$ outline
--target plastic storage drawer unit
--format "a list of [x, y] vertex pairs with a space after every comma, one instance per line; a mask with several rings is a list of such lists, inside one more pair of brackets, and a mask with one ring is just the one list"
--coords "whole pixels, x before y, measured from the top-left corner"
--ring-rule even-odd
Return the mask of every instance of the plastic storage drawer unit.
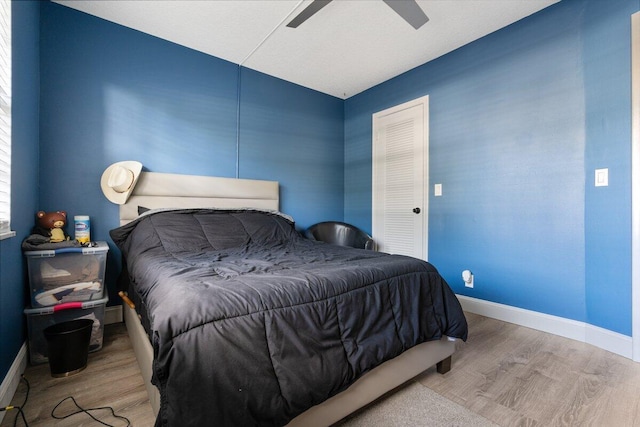
[[108, 246], [106, 242], [97, 242], [97, 246], [89, 247], [68, 247], [54, 250], [28, 251], [23, 252], [27, 258], [29, 277], [29, 283], [32, 307], [42, 307], [55, 305], [68, 302], [97, 300], [102, 298], [105, 271]]
[[28, 308], [23, 311], [27, 317], [28, 332], [29, 338], [29, 356], [32, 364], [38, 364], [48, 362], [48, 354], [47, 341], [44, 334], [44, 329], [55, 324], [78, 319], [90, 319], [94, 321], [89, 346], [89, 352], [95, 352], [102, 348], [103, 340], [105, 307], [109, 297], [104, 292], [103, 298], [94, 301], [65, 303], [50, 307], [34, 308]]

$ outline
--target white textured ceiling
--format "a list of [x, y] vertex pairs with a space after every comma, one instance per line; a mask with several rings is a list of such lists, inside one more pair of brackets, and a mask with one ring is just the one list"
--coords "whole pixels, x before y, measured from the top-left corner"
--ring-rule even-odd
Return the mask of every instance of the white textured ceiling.
[[309, 4], [310, 0], [55, 0], [58, 3], [143, 32], [339, 98], [347, 98], [508, 25], [555, 3], [560, 0], [417, 0], [430, 20], [418, 30], [411, 27], [381, 0], [334, 0], [296, 29], [285, 27], [288, 22]]

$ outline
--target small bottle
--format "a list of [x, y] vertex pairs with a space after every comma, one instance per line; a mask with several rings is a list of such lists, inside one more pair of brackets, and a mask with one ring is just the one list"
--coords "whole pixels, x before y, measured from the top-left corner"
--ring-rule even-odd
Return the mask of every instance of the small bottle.
[[90, 238], [90, 220], [89, 216], [83, 215], [74, 216], [74, 220], [75, 238], [78, 242], [83, 243], [89, 243], [91, 239]]

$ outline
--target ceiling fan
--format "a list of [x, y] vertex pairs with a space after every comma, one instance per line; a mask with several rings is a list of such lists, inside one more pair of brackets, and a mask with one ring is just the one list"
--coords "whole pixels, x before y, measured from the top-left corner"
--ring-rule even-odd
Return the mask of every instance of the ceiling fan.
[[[417, 3], [416, 0], [383, 0], [385, 3], [413, 27], [417, 29], [430, 20]], [[287, 27], [296, 28], [332, 1], [333, 0], [313, 0], [311, 4], [308, 6], [286, 25]]]

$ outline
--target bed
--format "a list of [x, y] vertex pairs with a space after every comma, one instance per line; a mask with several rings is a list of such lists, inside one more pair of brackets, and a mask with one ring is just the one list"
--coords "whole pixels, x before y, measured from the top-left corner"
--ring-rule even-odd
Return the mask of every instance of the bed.
[[434, 267], [425, 261], [359, 249], [345, 248], [305, 239], [295, 228], [293, 219], [279, 212], [279, 190], [277, 182], [143, 172], [128, 202], [120, 207], [120, 227], [111, 231], [111, 237], [123, 253], [123, 274], [133, 306], [124, 306], [125, 320], [156, 417], [156, 426], [249, 425], [329, 426], [436, 364], [440, 373], [448, 372], [457, 340], [466, 340], [467, 324], [456, 297]]

